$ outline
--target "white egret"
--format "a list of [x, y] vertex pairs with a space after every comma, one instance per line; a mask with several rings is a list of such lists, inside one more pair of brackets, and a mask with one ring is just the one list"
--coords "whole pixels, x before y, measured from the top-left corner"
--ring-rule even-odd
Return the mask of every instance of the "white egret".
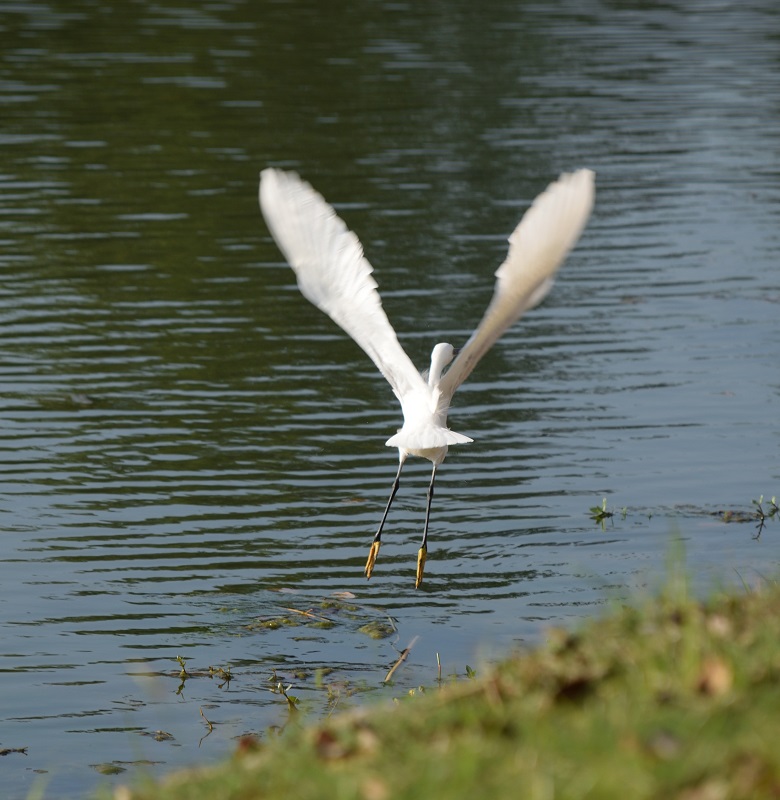
[[392, 489], [367, 559], [365, 574], [370, 579], [379, 550], [382, 531], [399, 485], [401, 471], [409, 454], [427, 459], [434, 465], [428, 490], [423, 536], [417, 559], [416, 588], [422, 583], [427, 549], [428, 528], [436, 474], [451, 445], [470, 443], [472, 439], [447, 428], [447, 418], [453, 394], [501, 335], [529, 309], [540, 303], [550, 290], [558, 268], [577, 241], [590, 215], [594, 197], [594, 173], [586, 168], [562, 176], [535, 199], [511, 235], [507, 259], [498, 267], [493, 297], [476, 330], [460, 350], [445, 342], [434, 346], [427, 375], [419, 373], [401, 345], [383, 309], [371, 268], [359, 241], [321, 195], [295, 173], [268, 168], [261, 173], [259, 193], [260, 206], [272, 236], [296, 274], [300, 292], [355, 340], [384, 375], [401, 405], [405, 423], [385, 444], [399, 449], [399, 465]]

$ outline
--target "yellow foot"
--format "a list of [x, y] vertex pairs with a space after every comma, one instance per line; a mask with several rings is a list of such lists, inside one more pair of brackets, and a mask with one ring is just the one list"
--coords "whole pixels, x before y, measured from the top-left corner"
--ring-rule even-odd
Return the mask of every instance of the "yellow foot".
[[381, 544], [379, 541], [374, 541], [371, 546], [370, 550], [364, 571], [366, 578], [370, 580]]
[[421, 547], [418, 552], [417, 563], [417, 569], [415, 586], [416, 590], [422, 584], [424, 570], [427, 553], [427, 547]]

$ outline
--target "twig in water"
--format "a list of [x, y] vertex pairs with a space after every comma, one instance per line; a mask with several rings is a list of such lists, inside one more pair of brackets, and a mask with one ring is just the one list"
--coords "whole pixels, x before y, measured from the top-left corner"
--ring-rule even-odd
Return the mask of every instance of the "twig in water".
[[212, 723], [205, 716], [203, 712], [202, 707], [200, 707], [200, 713], [206, 723], [208, 727], [208, 731], [205, 735], [201, 737], [198, 743], [198, 748], [202, 744], [203, 740], [209, 736], [212, 732], [214, 727]]
[[310, 610], [305, 611], [289, 607], [284, 607], [284, 609], [293, 613], [320, 621], [331, 622], [331, 620], [326, 617], [315, 614]]
[[209, 729], [209, 733], [211, 733], [213, 729], [213, 724], [206, 718], [204, 713], [202, 709], [202, 707], [200, 707], [200, 713], [207, 725]]
[[385, 677], [383, 682], [386, 683], [390, 681], [395, 672], [406, 659], [419, 638], [419, 636], [415, 636], [408, 646], [404, 650], [400, 655], [398, 659]]

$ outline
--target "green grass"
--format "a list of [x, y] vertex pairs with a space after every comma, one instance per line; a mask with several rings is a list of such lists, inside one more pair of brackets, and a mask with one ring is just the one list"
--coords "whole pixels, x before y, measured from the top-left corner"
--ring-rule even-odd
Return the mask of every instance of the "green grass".
[[759, 592], [724, 595], [701, 605], [673, 589], [640, 607], [624, 608], [573, 633], [553, 632], [543, 647], [509, 659], [479, 678], [418, 693], [391, 706], [375, 705], [320, 723], [288, 730], [282, 737], [245, 748], [222, 766], [176, 774], [159, 784], [140, 785], [117, 796], [139, 800], [247, 800], [251, 798], [313, 798], [375, 800], [402, 798], [524, 798], [683, 798], [687, 800], [780, 797], [780, 589], [770, 586]]

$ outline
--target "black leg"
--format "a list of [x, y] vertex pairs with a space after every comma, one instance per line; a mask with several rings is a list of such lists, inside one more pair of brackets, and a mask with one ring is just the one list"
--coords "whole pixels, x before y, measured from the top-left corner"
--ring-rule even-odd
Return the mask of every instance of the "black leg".
[[382, 518], [378, 529], [373, 541], [376, 542], [380, 542], [381, 538], [381, 534], [385, 523], [393, 500], [398, 490], [400, 483], [400, 476], [404, 461], [400, 460], [399, 466], [392, 488], [391, 493]]
[[415, 588], [419, 588], [422, 583], [425, 563], [427, 554], [427, 540], [429, 523], [431, 506], [434, 493], [434, 484], [436, 475], [437, 465], [434, 463], [430, 483], [427, 495], [427, 502], [424, 529], [422, 543], [418, 552], [417, 569]]
[[406, 457], [401, 457], [399, 461], [399, 466], [392, 488], [390, 496], [378, 529], [374, 537], [364, 571], [367, 579], [371, 577], [381, 543], [381, 534], [385, 523], [393, 500], [399, 488], [401, 471]]

